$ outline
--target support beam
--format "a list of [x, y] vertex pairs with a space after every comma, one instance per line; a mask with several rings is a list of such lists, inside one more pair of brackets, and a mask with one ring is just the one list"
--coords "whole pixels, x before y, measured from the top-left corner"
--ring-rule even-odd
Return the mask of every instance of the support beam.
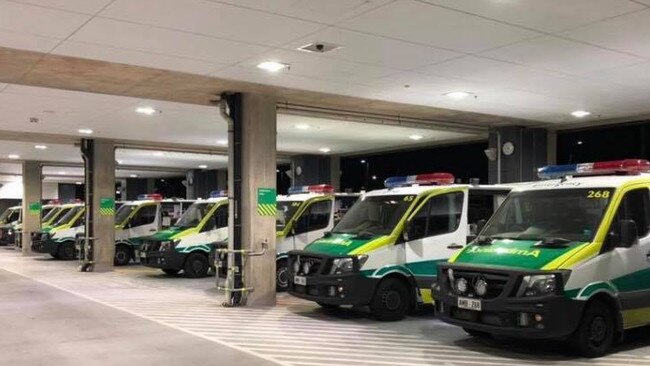
[[86, 228], [87, 246], [90, 242], [89, 251], [86, 257], [86, 262], [82, 269], [88, 271], [103, 272], [112, 270], [115, 250], [114, 235], [115, 166], [115, 146], [113, 141], [84, 139], [82, 143], [82, 155], [84, 155], [86, 175]]
[[[276, 139], [277, 127], [275, 106], [277, 98], [270, 96], [246, 93], [222, 94], [221, 112], [229, 118], [229, 168], [228, 172], [230, 207], [229, 249], [231, 253], [229, 258], [230, 288], [234, 288], [229, 300], [231, 305], [274, 306], [276, 302], [275, 267], [276, 254], [275, 237], [276, 237], [274, 207], [276, 187]], [[258, 210], [258, 204], [266, 202], [270, 198], [274, 210]], [[267, 250], [261, 255], [251, 255], [251, 253], [259, 253], [265, 245]], [[242, 252], [247, 253], [243, 256], [238, 254]]]
[[299, 186], [321, 184], [330, 184], [337, 189], [340, 185], [340, 158], [337, 156], [328, 156], [308, 154], [296, 155], [291, 158], [292, 172], [293, 179], [292, 186]]
[[494, 128], [490, 133], [488, 154], [489, 164], [489, 184], [501, 183], [524, 182], [537, 180], [537, 168], [548, 164], [549, 159], [555, 155], [548, 152], [548, 148], [554, 145], [548, 142], [549, 133], [545, 128], [529, 128], [517, 126]]
[[31, 233], [37, 231], [41, 228], [41, 207], [42, 187], [41, 166], [39, 162], [33, 161], [24, 161], [22, 168], [23, 179], [22, 226], [22, 251], [23, 255], [32, 255], [31, 244]]

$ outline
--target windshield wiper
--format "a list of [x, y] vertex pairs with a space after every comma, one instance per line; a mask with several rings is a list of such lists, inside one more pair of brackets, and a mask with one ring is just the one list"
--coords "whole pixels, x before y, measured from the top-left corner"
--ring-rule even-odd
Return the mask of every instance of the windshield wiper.
[[491, 245], [496, 238], [490, 236], [484, 235], [479, 235], [474, 241], [473, 243], [477, 245], [483, 246], [484, 245]]
[[572, 242], [573, 241], [565, 238], [557, 237], [545, 237], [547, 238], [543, 238], [537, 243], [533, 246], [540, 247], [538, 246], [560, 247], [568, 247], [568, 244]]
[[377, 235], [373, 233], [368, 231], [361, 231], [355, 235], [355, 239], [369, 239]]

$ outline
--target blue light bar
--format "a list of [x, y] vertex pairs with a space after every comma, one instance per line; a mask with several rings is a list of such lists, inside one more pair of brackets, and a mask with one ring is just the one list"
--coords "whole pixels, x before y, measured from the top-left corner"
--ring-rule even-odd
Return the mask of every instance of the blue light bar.
[[393, 188], [403, 186], [418, 184], [436, 184], [440, 185], [445, 184], [453, 184], [455, 179], [453, 175], [449, 173], [428, 173], [424, 174], [405, 176], [390, 177], [385, 180], [384, 184], [386, 188]]
[[323, 184], [318, 185], [302, 186], [294, 186], [289, 188], [288, 193], [289, 195], [296, 194], [318, 193], [322, 194], [329, 193], [333, 193], [334, 189], [331, 185]]
[[626, 159], [624, 160], [598, 162], [574, 164], [547, 166], [538, 169], [538, 176], [542, 179], [548, 179], [561, 178], [567, 176], [603, 175], [612, 174], [637, 174], [650, 171], [650, 161], [641, 159]]
[[153, 194], [141, 194], [137, 196], [137, 199], [140, 200], [162, 200], [162, 195], [160, 194], [155, 193]]
[[215, 190], [210, 193], [210, 197], [213, 198], [227, 197], [228, 195], [228, 191], [226, 190]]

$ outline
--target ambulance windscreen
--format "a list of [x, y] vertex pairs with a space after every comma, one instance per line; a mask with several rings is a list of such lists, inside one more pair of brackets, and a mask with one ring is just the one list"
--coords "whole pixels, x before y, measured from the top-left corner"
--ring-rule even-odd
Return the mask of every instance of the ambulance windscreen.
[[276, 215], [276, 231], [283, 231], [286, 227], [289, 222], [294, 216], [297, 211], [300, 207], [303, 201], [278, 201], [276, 207], [277, 208]]
[[354, 204], [333, 230], [334, 233], [351, 234], [362, 236], [378, 236], [390, 234], [404, 215], [416, 196], [410, 195], [390, 195], [388, 196], [367, 196], [361, 199]]

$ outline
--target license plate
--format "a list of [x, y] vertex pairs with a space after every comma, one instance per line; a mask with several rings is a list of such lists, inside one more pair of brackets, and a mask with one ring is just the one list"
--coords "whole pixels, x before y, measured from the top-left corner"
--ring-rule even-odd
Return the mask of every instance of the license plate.
[[294, 284], [299, 285], [306, 286], [307, 284], [307, 278], [303, 276], [294, 276]]
[[466, 298], [458, 298], [457, 307], [463, 309], [477, 311], [481, 311], [481, 300]]

